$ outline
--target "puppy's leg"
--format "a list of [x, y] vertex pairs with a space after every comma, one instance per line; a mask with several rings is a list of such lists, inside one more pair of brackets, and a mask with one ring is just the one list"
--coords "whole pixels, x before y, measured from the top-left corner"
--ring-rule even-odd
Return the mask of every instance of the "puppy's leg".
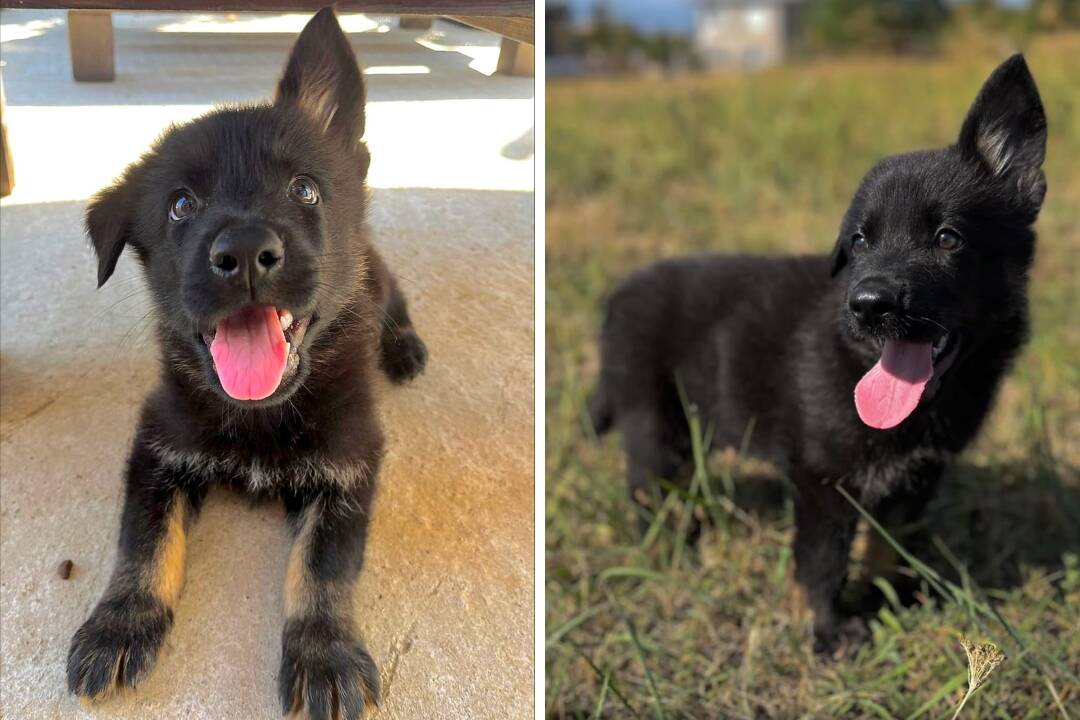
[[283, 633], [283, 648], [279, 679], [280, 702], [285, 713], [303, 713], [311, 720], [357, 720], [377, 704], [379, 696], [378, 672], [355, 627], [352, 598], [354, 583], [363, 563], [369, 509], [374, 490], [372, 482], [349, 492], [328, 492], [310, 497], [288, 497], [285, 502], [296, 537], [289, 558], [285, 594], [286, 620]]
[[866, 629], [845, 615], [839, 604], [841, 591], [847, 579], [848, 560], [858, 518], [857, 511], [831, 486], [809, 480], [799, 484], [795, 504], [796, 531], [794, 545], [796, 580], [801, 587], [805, 601], [812, 615], [815, 650], [821, 653], [830, 653], [846, 640], [863, 640]]
[[664, 428], [664, 421], [655, 410], [644, 409], [621, 412], [621, 427], [627, 460], [628, 492], [638, 511], [639, 529], [644, 534], [650, 523], [650, 514], [655, 514], [659, 509], [662, 496], [662, 481], [679, 482], [678, 474], [685, 460], [668, 437], [670, 428]]
[[[944, 465], [937, 460], [923, 463], [908, 469], [909, 479], [905, 486], [885, 499], [875, 511], [875, 515], [881, 524], [907, 549], [918, 555], [923, 548], [923, 539], [913, 532], [923, 517], [927, 506], [935, 496]], [[916, 574], [908, 568], [893, 546], [875, 531], [868, 535], [864, 560], [865, 576], [869, 578], [881, 576], [889, 580], [903, 605], [912, 605], [920, 588], [920, 582]], [[877, 587], [873, 586], [859, 608], [864, 613], [875, 612], [886, 599]]]
[[407, 303], [395, 277], [378, 256], [374, 256], [372, 274], [380, 288], [383, 318], [380, 346], [380, 366], [392, 381], [402, 383], [412, 379], [423, 371], [428, 355], [426, 346], [417, 333], [408, 314]]
[[180, 474], [162, 466], [156, 456], [137, 441], [128, 465], [124, 505], [121, 522], [118, 561], [106, 592], [86, 621], [75, 634], [70, 647], [67, 668], [69, 692], [86, 697], [97, 697], [123, 686], [134, 687], [152, 667], [165, 637], [173, 622], [174, 611], [183, 582], [187, 530], [205, 498], [205, 485], [189, 486], [190, 475]]

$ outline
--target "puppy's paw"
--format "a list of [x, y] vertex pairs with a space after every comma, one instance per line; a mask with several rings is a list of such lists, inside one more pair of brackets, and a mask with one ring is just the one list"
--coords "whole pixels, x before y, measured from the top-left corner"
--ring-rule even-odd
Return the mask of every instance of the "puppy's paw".
[[173, 622], [173, 613], [163, 603], [146, 593], [129, 593], [103, 599], [73, 637], [67, 663], [68, 691], [81, 697], [96, 698], [123, 687], [133, 688], [152, 668], [165, 637]]
[[411, 329], [393, 331], [387, 330], [383, 333], [382, 344], [381, 366], [391, 380], [398, 383], [402, 383], [413, 379], [423, 371], [426, 364], [428, 354], [426, 346], [419, 336]]
[[824, 659], [831, 659], [836, 660], [852, 656], [870, 639], [869, 630], [864, 620], [859, 617], [847, 617], [823, 626], [815, 624], [814, 631], [814, 652]]
[[379, 678], [375, 663], [357, 638], [337, 621], [327, 618], [309, 618], [287, 622], [283, 635], [283, 650], [279, 680], [279, 693], [283, 711], [287, 715], [297, 715], [314, 720], [359, 720], [377, 706], [379, 695]]

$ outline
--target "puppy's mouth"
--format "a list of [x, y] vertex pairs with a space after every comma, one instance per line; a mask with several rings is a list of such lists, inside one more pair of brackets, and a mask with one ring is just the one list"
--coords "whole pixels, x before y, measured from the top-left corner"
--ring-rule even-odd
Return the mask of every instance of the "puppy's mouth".
[[290, 311], [270, 306], [249, 305], [218, 320], [214, 328], [201, 334], [202, 340], [208, 347], [219, 382], [227, 395], [235, 400], [254, 401], [269, 398], [299, 367], [299, 349], [313, 317], [295, 318]]
[[933, 342], [922, 342], [905, 339], [887, 339], [883, 341], [880, 359], [861, 379], [855, 389], [855, 405], [860, 418], [866, 425], [876, 429], [888, 429], [897, 426], [913, 413], [920, 403], [935, 394], [941, 378], [953, 363], [960, 345], [960, 334], [953, 332], [942, 332]]

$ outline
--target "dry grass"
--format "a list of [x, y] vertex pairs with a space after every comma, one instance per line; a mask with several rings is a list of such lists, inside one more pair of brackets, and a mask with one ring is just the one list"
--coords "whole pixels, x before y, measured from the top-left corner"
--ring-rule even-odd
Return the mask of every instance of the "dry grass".
[[[554, 84], [548, 89], [547, 384], [547, 704], [552, 717], [951, 718], [970, 687], [961, 635], [988, 639], [1011, 657], [963, 706], [963, 718], [1046, 718], [1063, 716], [1080, 698], [1080, 325], [1074, 318], [1080, 299], [1080, 82], [1071, 68], [1080, 56], [1080, 35], [1041, 38], [1025, 50], [1042, 91], [1050, 124], [1048, 199], [1039, 223], [1040, 242], [1032, 292], [1035, 333], [979, 442], [954, 469], [944, 491], [916, 532], [896, 538], [925, 568], [923, 601], [912, 608], [889, 602], [872, 622], [872, 643], [838, 662], [822, 663], [809, 649], [804, 618], [791, 606], [790, 491], [780, 483], [773, 503], [760, 503], [761, 485], [742, 480], [746, 468], [729, 456], [700, 462], [696, 493], [669, 496], [665, 519], [641, 540], [625, 497], [618, 438], [590, 439], [582, 403], [596, 376], [595, 338], [602, 295], [629, 270], [663, 256], [699, 250], [827, 251], [858, 178], [881, 155], [950, 141], [982, 80], [999, 58], [981, 50], [935, 61], [846, 60], [760, 73], [665, 80], [597, 80]], [[699, 543], [688, 543], [684, 532], [689, 515], [710, 519]]]

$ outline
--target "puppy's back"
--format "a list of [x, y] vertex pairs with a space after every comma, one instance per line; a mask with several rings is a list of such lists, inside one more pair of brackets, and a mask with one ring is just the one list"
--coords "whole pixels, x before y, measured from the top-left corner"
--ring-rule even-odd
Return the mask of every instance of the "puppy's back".
[[598, 386], [589, 403], [590, 418], [597, 433], [606, 432], [617, 423], [618, 416], [635, 407], [666, 405], [677, 373], [690, 397], [700, 405], [711, 406], [719, 395], [727, 394], [727, 388], [717, 386], [723, 375], [737, 381], [724, 367], [733, 364], [754, 369], [755, 359], [784, 362], [789, 341], [793, 338], [799, 319], [817, 304], [829, 285], [829, 259], [823, 256], [773, 257], [738, 255], [703, 255], [663, 260], [634, 273], [617, 287], [606, 302], [600, 340], [601, 371]]

